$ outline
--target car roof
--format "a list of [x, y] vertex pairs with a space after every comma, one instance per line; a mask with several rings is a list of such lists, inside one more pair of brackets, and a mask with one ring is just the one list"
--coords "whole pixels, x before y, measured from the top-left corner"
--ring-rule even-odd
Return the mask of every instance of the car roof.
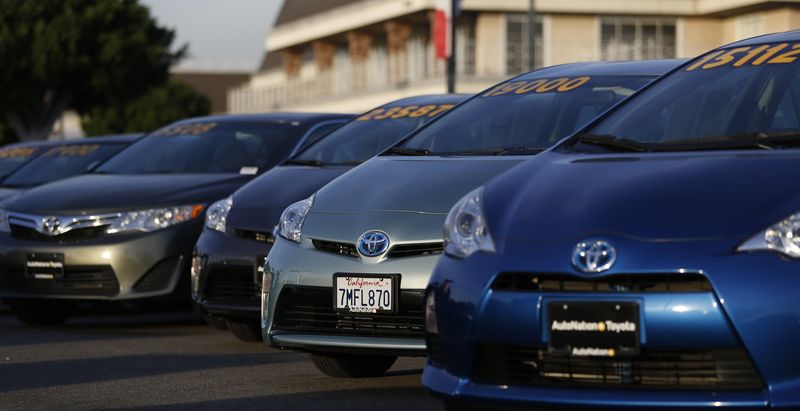
[[618, 61], [588, 62], [572, 63], [548, 67], [532, 71], [521, 75], [515, 78], [515, 80], [533, 79], [537, 78], [559, 76], [591, 76], [614, 75], [646, 75], [659, 76], [664, 74], [686, 62], [688, 59], [663, 59], [658, 60]]
[[2, 149], [24, 147], [33, 147], [48, 146], [52, 146], [59, 143], [58, 141], [46, 140], [36, 140], [34, 141], [28, 141], [12, 143], [2, 146], [1, 150]]
[[54, 143], [69, 144], [76, 144], [99, 143], [132, 143], [144, 136], [144, 133], [131, 133], [127, 134], [107, 135], [89, 137], [80, 139], [57, 141]]
[[97, 143], [131, 143], [136, 141], [144, 135], [144, 133], [126, 133], [128, 134], [104, 135], [100, 136], [65, 140], [40, 140], [12, 143], [4, 146], [0, 148], [1, 149], [20, 147], [49, 147], [61, 145]]
[[354, 117], [354, 114], [336, 113], [309, 113], [299, 112], [295, 113], [279, 112], [271, 113], [232, 114], [206, 116], [190, 118], [178, 121], [170, 124], [178, 124], [199, 122], [203, 121], [224, 122], [260, 122], [283, 123], [313, 123], [326, 120], [337, 119], [348, 119]]
[[472, 96], [471, 94], [431, 94], [427, 95], [420, 95], [403, 98], [386, 103], [379, 107], [413, 104], [417, 105], [432, 104], [456, 104], [466, 100]]
[[794, 42], [800, 41], [800, 30], [794, 30], [790, 31], [763, 35], [750, 38], [727, 44], [716, 49], [725, 49], [733, 47], [744, 46], [757, 45], [769, 43]]

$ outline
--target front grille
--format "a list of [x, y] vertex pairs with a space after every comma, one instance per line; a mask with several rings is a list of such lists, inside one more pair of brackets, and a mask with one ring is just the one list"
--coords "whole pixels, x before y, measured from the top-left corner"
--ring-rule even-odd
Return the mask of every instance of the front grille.
[[[433, 242], [431, 243], [423, 243], [401, 244], [395, 245], [390, 248], [387, 253], [387, 258], [391, 259], [398, 258], [434, 255], [443, 253], [443, 242]], [[355, 244], [351, 243], [312, 239], [312, 243], [317, 250], [350, 257], [358, 258], [359, 254]]]
[[322, 240], [314, 239], [311, 241], [316, 249], [325, 252], [346, 256], [357, 258], [359, 255], [354, 244]]
[[698, 352], [681, 351], [643, 352], [639, 356], [623, 359], [573, 357], [549, 353], [547, 349], [514, 347], [492, 344], [482, 344], [478, 349], [476, 365], [473, 376], [476, 382], [498, 385], [519, 385], [614, 386], [626, 388], [675, 389], [762, 389], [761, 379], [744, 350], [735, 348]]
[[6, 268], [0, 269], [0, 290], [25, 294], [34, 294], [40, 296], [52, 295], [75, 296], [98, 296], [109, 297], [116, 296], [119, 292], [119, 283], [111, 266], [64, 266], [64, 277], [60, 279], [48, 280], [35, 279], [26, 277], [24, 268]]
[[261, 298], [261, 286], [260, 279], [255, 275], [253, 266], [243, 265], [215, 265], [210, 268], [206, 279], [204, 292], [205, 300], [209, 302], [228, 303], [232, 304], [260, 306]]
[[272, 233], [266, 232], [257, 231], [240, 229], [236, 229], [235, 232], [237, 237], [248, 239], [260, 242], [265, 243], [271, 244], [275, 242], [275, 238]]
[[70, 243], [87, 241], [99, 238], [106, 234], [107, 226], [92, 227], [76, 229], [54, 236], [45, 235], [31, 228], [13, 224], [10, 224], [11, 237], [22, 240], [61, 243]]
[[439, 339], [439, 335], [427, 333], [426, 336], [426, 342], [427, 356], [429, 361], [432, 366], [439, 368], [445, 368], [445, 361], [441, 345]]
[[421, 256], [434, 255], [441, 254], [443, 251], [443, 242], [435, 242], [433, 243], [401, 244], [393, 246], [389, 251], [388, 258], [397, 258]]
[[138, 292], [145, 292], [162, 290], [168, 288], [181, 268], [183, 258], [179, 256], [163, 260], [157, 264], [138, 281], [133, 288]]
[[423, 323], [423, 290], [404, 290], [400, 291], [397, 313], [377, 313], [373, 314], [336, 312], [333, 307], [333, 290], [329, 287], [287, 286], [280, 293], [276, 308], [274, 324], [275, 330], [288, 330], [299, 332], [334, 334], [369, 335], [393, 337], [424, 338]]
[[622, 292], [708, 292], [713, 291], [711, 285], [704, 275], [696, 274], [667, 274], [613, 275], [592, 279], [580, 278], [572, 275], [556, 274], [503, 273], [492, 283], [492, 289], [508, 291], [545, 292], [587, 292], [591, 293]]

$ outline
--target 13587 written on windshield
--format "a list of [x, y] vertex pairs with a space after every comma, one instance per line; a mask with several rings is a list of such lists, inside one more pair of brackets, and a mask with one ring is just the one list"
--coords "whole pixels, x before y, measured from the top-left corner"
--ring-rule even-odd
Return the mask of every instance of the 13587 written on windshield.
[[400, 106], [385, 108], [381, 108], [375, 109], [357, 118], [356, 121], [384, 120], [391, 119], [396, 119], [408, 117], [412, 118], [427, 117], [433, 117], [446, 111], [455, 106], [454, 104], [432, 104], [428, 105], [416, 105]]
[[789, 43], [782, 43], [778, 44], [768, 44], [756, 46], [746, 46], [717, 51], [707, 54], [691, 64], [686, 69], [686, 71], [692, 71], [698, 69], [705, 70], [728, 66], [732, 67], [757, 66], [764, 64], [785, 64], [794, 63], [800, 54], [800, 43], [791, 44]]

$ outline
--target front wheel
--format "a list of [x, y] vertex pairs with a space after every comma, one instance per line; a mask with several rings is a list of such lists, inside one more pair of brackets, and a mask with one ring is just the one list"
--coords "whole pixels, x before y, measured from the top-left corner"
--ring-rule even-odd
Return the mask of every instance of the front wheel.
[[228, 327], [235, 337], [241, 341], [248, 342], [262, 342], [263, 339], [260, 324], [256, 322], [227, 321], [227, 325]]
[[12, 312], [20, 320], [28, 325], [45, 326], [51, 326], [63, 324], [68, 319], [72, 316], [77, 306], [75, 302], [51, 300], [25, 299], [8, 301], [8, 304]]
[[396, 360], [397, 356], [363, 355], [341, 354], [319, 353], [311, 354], [312, 363], [323, 373], [331, 377], [344, 378], [355, 378], [376, 377], [381, 376], [389, 370]]

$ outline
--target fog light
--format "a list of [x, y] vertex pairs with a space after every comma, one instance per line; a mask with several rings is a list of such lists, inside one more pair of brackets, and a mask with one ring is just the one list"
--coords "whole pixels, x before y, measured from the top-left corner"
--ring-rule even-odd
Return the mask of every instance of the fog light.
[[192, 259], [191, 270], [190, 269], [191, 279], [191, 289], [192, 299], [197, 302], [199, 302], [199, 289], [200, 275], [203, 265], [201, 256], [194, 255]]
[[436, 318], [435, 301], [434, 292], [432, 291], [428, 293], [425, 302], [425, 328], [428, 333], [434, 334], [438, 334], [438, 326]]
[[272, 277], [270, 272], [266, 269], [266, 265], [263, 271], [262, 283], [262, 287], [261, 310], [261, 320], [262, 328], [266, 328], [267, 324], [267, 320], [269, 312], [269, 293], [271, 286]]

